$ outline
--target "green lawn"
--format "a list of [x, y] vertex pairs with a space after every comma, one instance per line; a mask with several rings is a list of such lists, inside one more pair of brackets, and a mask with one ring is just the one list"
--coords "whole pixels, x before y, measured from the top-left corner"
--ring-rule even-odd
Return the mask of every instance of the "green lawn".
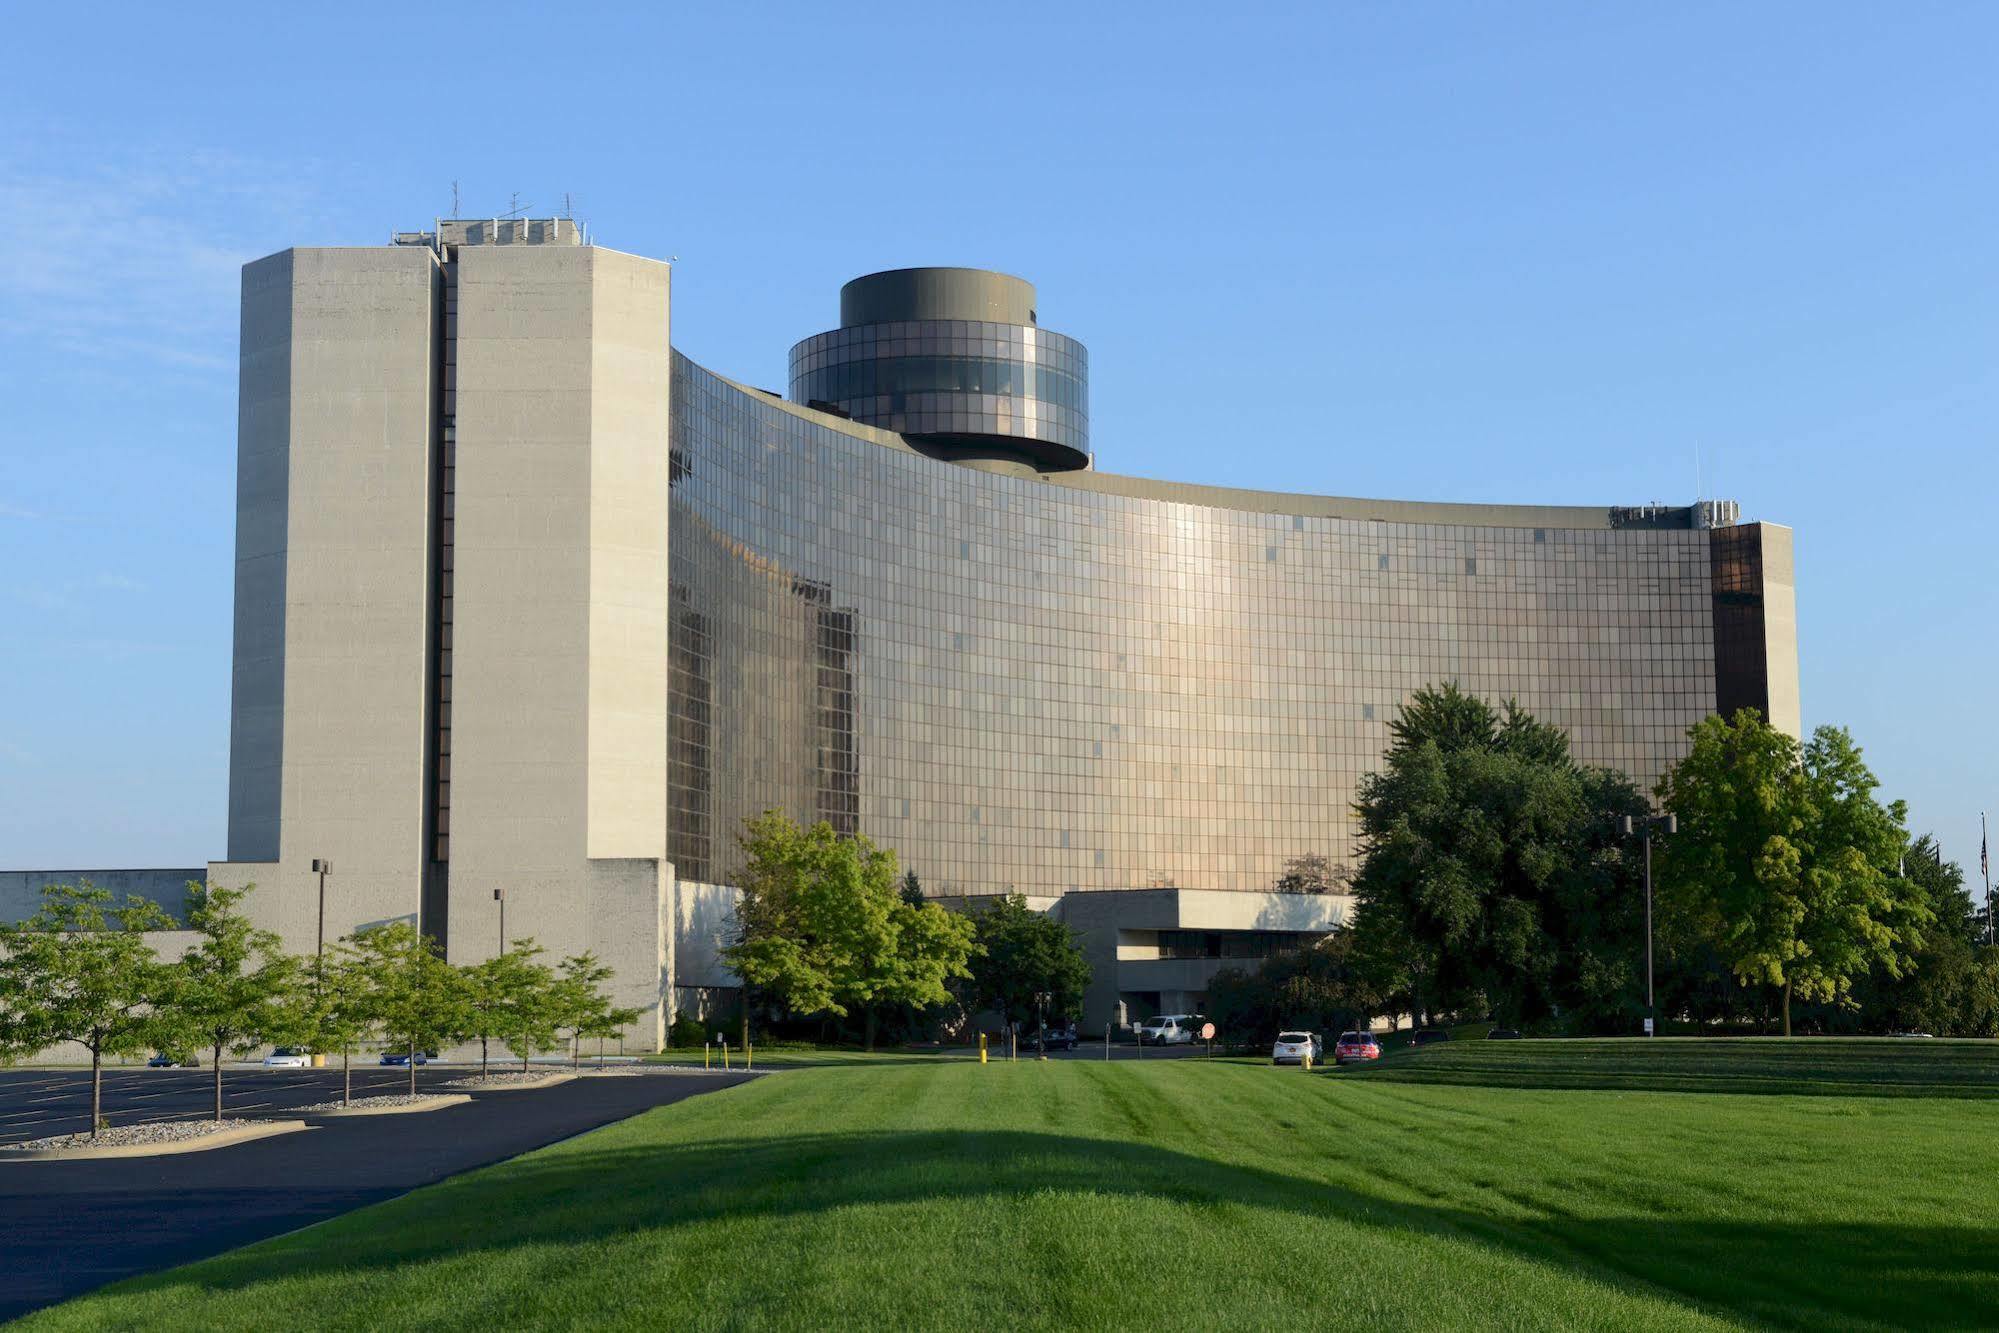
[[1350, 1066], [1348, 1072], [1372, 1081], [1527, 1088], [1586, 1088], [1694, 1092], [1985, 1098], [1999, 1099], [1999, 1042], [1984, 1040], [1923, 1040], [1876, 1038], [1639, 1038], [1500, 1041], [1460, 1040], [1391, 1054], [1373, 1067]]
[[[1999, 1103], [1960, 1098], [1551, 1090], [1396, 1082], [1397, 1065], [1362, 1074], [1274, 1069], [1258, 1061], [944, 1062], [796, 1070], [701, 1097], [211, 1262], [117, 1287], [30, 1319], [29, 1328], [518, 1327], [742, 1328], [1079, 1327], [1186, 1329], [1300, 1326], [1681, 1328], [1756, 1323], [1801, 1327], [1999, 1324], [1999, 1203], [1991, 1186]], [[1830, 1045], [1818, 1082], [1849, 1066]], [[1427, 1051], [1407, 1068], [1443, 1066]]]

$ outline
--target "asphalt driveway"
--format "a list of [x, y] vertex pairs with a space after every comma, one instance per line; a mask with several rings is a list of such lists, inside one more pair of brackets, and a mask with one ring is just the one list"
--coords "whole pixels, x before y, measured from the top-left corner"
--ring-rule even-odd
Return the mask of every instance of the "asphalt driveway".
[[[324, 1119], [306, 1130], [207, 1151], [158, 1157], [0, 1164], [0, 1319], [8, 1319], [111, 1281], [191, 1261], [291, 1230], [675, 1101], [760, 1076], [655, 1070], [587, 1077], [544, 1089], [474, 1093], [472, 1102], [426, 1113]], [[88, 1073], [0, 1070], [0, 1144], [86, 1127]], [[200, 1115], [209, 1090], [207, 1070], [107, 1070], [106, 1112], [113, 1123]], [[226, 1115], [283, 1115], [288, 1108], [338, 1097], [339, 1071], [225, 1070]], [[367, 1092], [406, 1091], [407, 1072], [375, 1068], [364, 1075]], [[419, 1070], [420, 1091], [471, 1071], [461, 1067]], [[355, 1095], [364, 1095], [364, 1076], [357, 1069]]]

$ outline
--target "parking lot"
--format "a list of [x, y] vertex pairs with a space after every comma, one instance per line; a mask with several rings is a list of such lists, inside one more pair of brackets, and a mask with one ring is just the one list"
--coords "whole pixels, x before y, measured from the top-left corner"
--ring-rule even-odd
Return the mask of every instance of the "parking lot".
[[[64, 1069], [0, 1071], [0, 1145], [88, 1129], [88, 1071]], [[103, 1071], [103, 1106], [111, 1124], [204, 1118], [213, 1115], [212, 1070], [131, 1068], [123, 1067]], [[300, 1107], [337, 1099], [341, 1089], [340, 1069], [271, 1069], [224, 1064], [224, 1114], [229, 1117], [276, 1116]], [[408, 1069], [381, 1066], [372, 1060], [353, 1069], [353, 1096], [404, 1094], [408, 1088]], [[433, 1091], [439, 1083], [477, 1073], [477, 1068], [429, 1066], [418, 1069], [419, 1092]]]
[[[588, 1076], [545, 1089], [475, 1092], [468, 1103], [426, 1113], [326, 1119], [303, 1131], [200, 1152], [140, 1158], [5, 1163], [0, 1171], [0, 1321], [119, 1278], [180, 1264], [306, 1225], [701, 1092], [737, 1084], [758, 1075], [653, 1070], [626, 1075]], [[88, 1071], [0, 1070], [0, 1142], [12, 1143], [88, 1127]], [[210, 1070], [106, 1070], [104, 1109], [114, 1124], [210, 1114]], [[225, 1067], [225, 1116], [283, 1116], [291, 1108], [339, 1097], [340, 1070], [273, 1070]], [[405, 1091], [408, 1071], [372, 1065], [355, 1073], [355, 1096]], [[455, 1065], [418, 1070], [420, 1091], [477, 1070]]]

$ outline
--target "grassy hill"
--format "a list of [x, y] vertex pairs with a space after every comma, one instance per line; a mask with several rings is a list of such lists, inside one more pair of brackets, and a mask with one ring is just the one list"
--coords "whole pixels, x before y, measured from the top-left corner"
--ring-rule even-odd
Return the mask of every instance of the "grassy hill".
[[[1770, 1059], [1813, 1097], [1410, 1083], [1404, 1077], [1470, 1076], [1506, 1060], [1505, 1076], [1681, 1078], [1702, 1089], [1717, 1069], [1662, 1042], [1643, 1050], [1564, 1058], [1559, 1042], [1426, 1051], [1364, 1073], [1278, 1069], [1253, 1061], [934, 1063], [799, 1069], [692, 1100], [334, 1221], [176, 1272], [128, 1283], [29, 1319], [28, 1328], [517, 1327], [525, 1325], [654, 1328], [1456, 1327], [1956, 1326], [1999, 1324], [1999, 1206], [1989, 1185], [1999, 1103], [1906, 1094], [1961, 1057], [1925, 1047], [1863, 1063], [1827, 1042], [1820, 1060], [1741, 1042], [1727, 1048], [1744, 1087], [1766, 1079]], [[1906, 1080], [1879, 1076], [1907, 1059]]]

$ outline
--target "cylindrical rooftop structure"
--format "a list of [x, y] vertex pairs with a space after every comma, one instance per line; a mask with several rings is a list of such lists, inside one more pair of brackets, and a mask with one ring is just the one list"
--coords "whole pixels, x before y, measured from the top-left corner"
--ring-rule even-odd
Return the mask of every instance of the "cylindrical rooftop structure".
[[841, 328], [800, 341], [790, 352], [791, 399], [906, 435], [935, 456], [966, 462], [993, 460], [1046, 472], [1088, 468], [1087, 353], [1081, 342], [1039, 327], [1034, 286], [1011, 275], [967, 268], [919, 268], [885, 271], [855, 279], [841, 288]]
[[1037, 324], [1034, 286], [1023, 279], [990, 271], [961, 268], [914, 268], [879, 272], [852, 280], [841, 288], [841, 326], [849, 327], [909, 320], [967, 320], [1020, 326]]

